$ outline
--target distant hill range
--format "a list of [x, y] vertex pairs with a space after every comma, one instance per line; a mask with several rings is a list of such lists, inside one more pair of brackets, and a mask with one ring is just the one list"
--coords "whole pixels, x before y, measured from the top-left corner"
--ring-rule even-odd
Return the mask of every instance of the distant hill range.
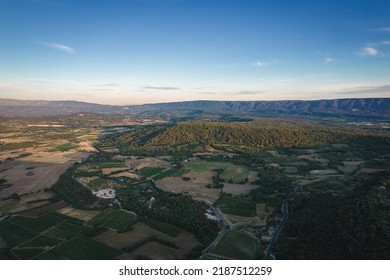
[[199, 115], [221, 114], [227, 116], [231, 115], [250, 116], [268, 116], [272, 117], [293, 116], [334, 117], [343, 116], [388, 119], [390, 119], [390, 98], [356, 98], [352, 99], [343, 99], [325, 100], [305, 101], [301, 100], [293, 101], [194, 101], [148, 104], [142, 105], [121, 106], [103, 105], [98, 104], [74, 101], [52, 101], [32, 100], [0, 99], [0, 116], [7, 117], [43, 116], [58, 115], [67, 115], [81, 113], [118, 114], [122, 115], [133, 114], [155, 114], [169, 116], [177, 116], [181, 117]]

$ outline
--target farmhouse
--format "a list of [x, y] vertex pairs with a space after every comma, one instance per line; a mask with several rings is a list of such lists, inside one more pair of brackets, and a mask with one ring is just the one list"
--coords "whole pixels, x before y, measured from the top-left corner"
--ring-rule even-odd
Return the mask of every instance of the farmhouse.
[[102, 189], [92, 193], [97, 197], [105, 199], [111, 199], [116, 197], [115, 189], [111, 188], [106, 188], [108, 189]]

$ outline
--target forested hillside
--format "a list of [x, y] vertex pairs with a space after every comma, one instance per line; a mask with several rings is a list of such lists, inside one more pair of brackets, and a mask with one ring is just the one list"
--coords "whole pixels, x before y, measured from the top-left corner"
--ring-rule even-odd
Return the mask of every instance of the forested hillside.
[[245, 152], [255, 152], [264, 148], [283, 147], [306, 146], [312, 146], [320, 144], [331, 143], [344, 142], [355, 137], [372, 135], [376, 133], [370, 131], [357, 129], [350, 129], [342, 127], [334, 127], [324, 126], [314, 123], [302, 124], [284, 121], [279, 121], [262, 120], [250, 123], [226, 122], [188, 122], [178, 123], [172, 126], [165, 126], [137, 129], [119, 136], [114, 139], [106, 139], [106, 142], [114, 141], [115, 145], [125, 152], [152, 152], [156, 153], [173, 152], [185, 152], [183, 153], [210, 151], [216, 149], [235, 152], [238, 150]]

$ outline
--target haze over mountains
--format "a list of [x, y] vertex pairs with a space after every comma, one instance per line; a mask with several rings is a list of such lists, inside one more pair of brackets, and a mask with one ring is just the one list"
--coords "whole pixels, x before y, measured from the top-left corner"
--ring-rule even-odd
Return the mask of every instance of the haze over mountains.
[[390, 98], [357, 98], [355, 99], [341, 99], [306, 101], [301, 100], [293, 101], [194, 101], [161, 103], [140, 105], [122, 106], [104, 105], [84, 102], [72, 101], [19, 100], [13, 99], [0, 99], [0, 116], [7, 117], [43, 116], [58, 115], [67, 115], [81, 113], [120, 114], [151, 113], [155, 112], [176, 113], [185, 115], [190, 114], [199, 114], [211, 112], [216, 112], [220, 114], [231, 114], [247, 116], [289, 116], [287, 115], [306, 116], [335, 117], [340, 116], [363, 117], [371, 117], [383, 119], [390, 119]]

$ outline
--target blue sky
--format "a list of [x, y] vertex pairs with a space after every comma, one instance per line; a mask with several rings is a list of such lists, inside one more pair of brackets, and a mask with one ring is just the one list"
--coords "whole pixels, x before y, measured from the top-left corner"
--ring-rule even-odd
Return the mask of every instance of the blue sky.
[[133, 104], [188, 100], [281, 100], [368, 97], [390, 97], [390, 1], [380, 0], [328, 1], [228, 0], [118, 0], [114, 1], [52, 0], [0, 0], [0, 98], [63, 100], [76, 100], [112, 104]]

